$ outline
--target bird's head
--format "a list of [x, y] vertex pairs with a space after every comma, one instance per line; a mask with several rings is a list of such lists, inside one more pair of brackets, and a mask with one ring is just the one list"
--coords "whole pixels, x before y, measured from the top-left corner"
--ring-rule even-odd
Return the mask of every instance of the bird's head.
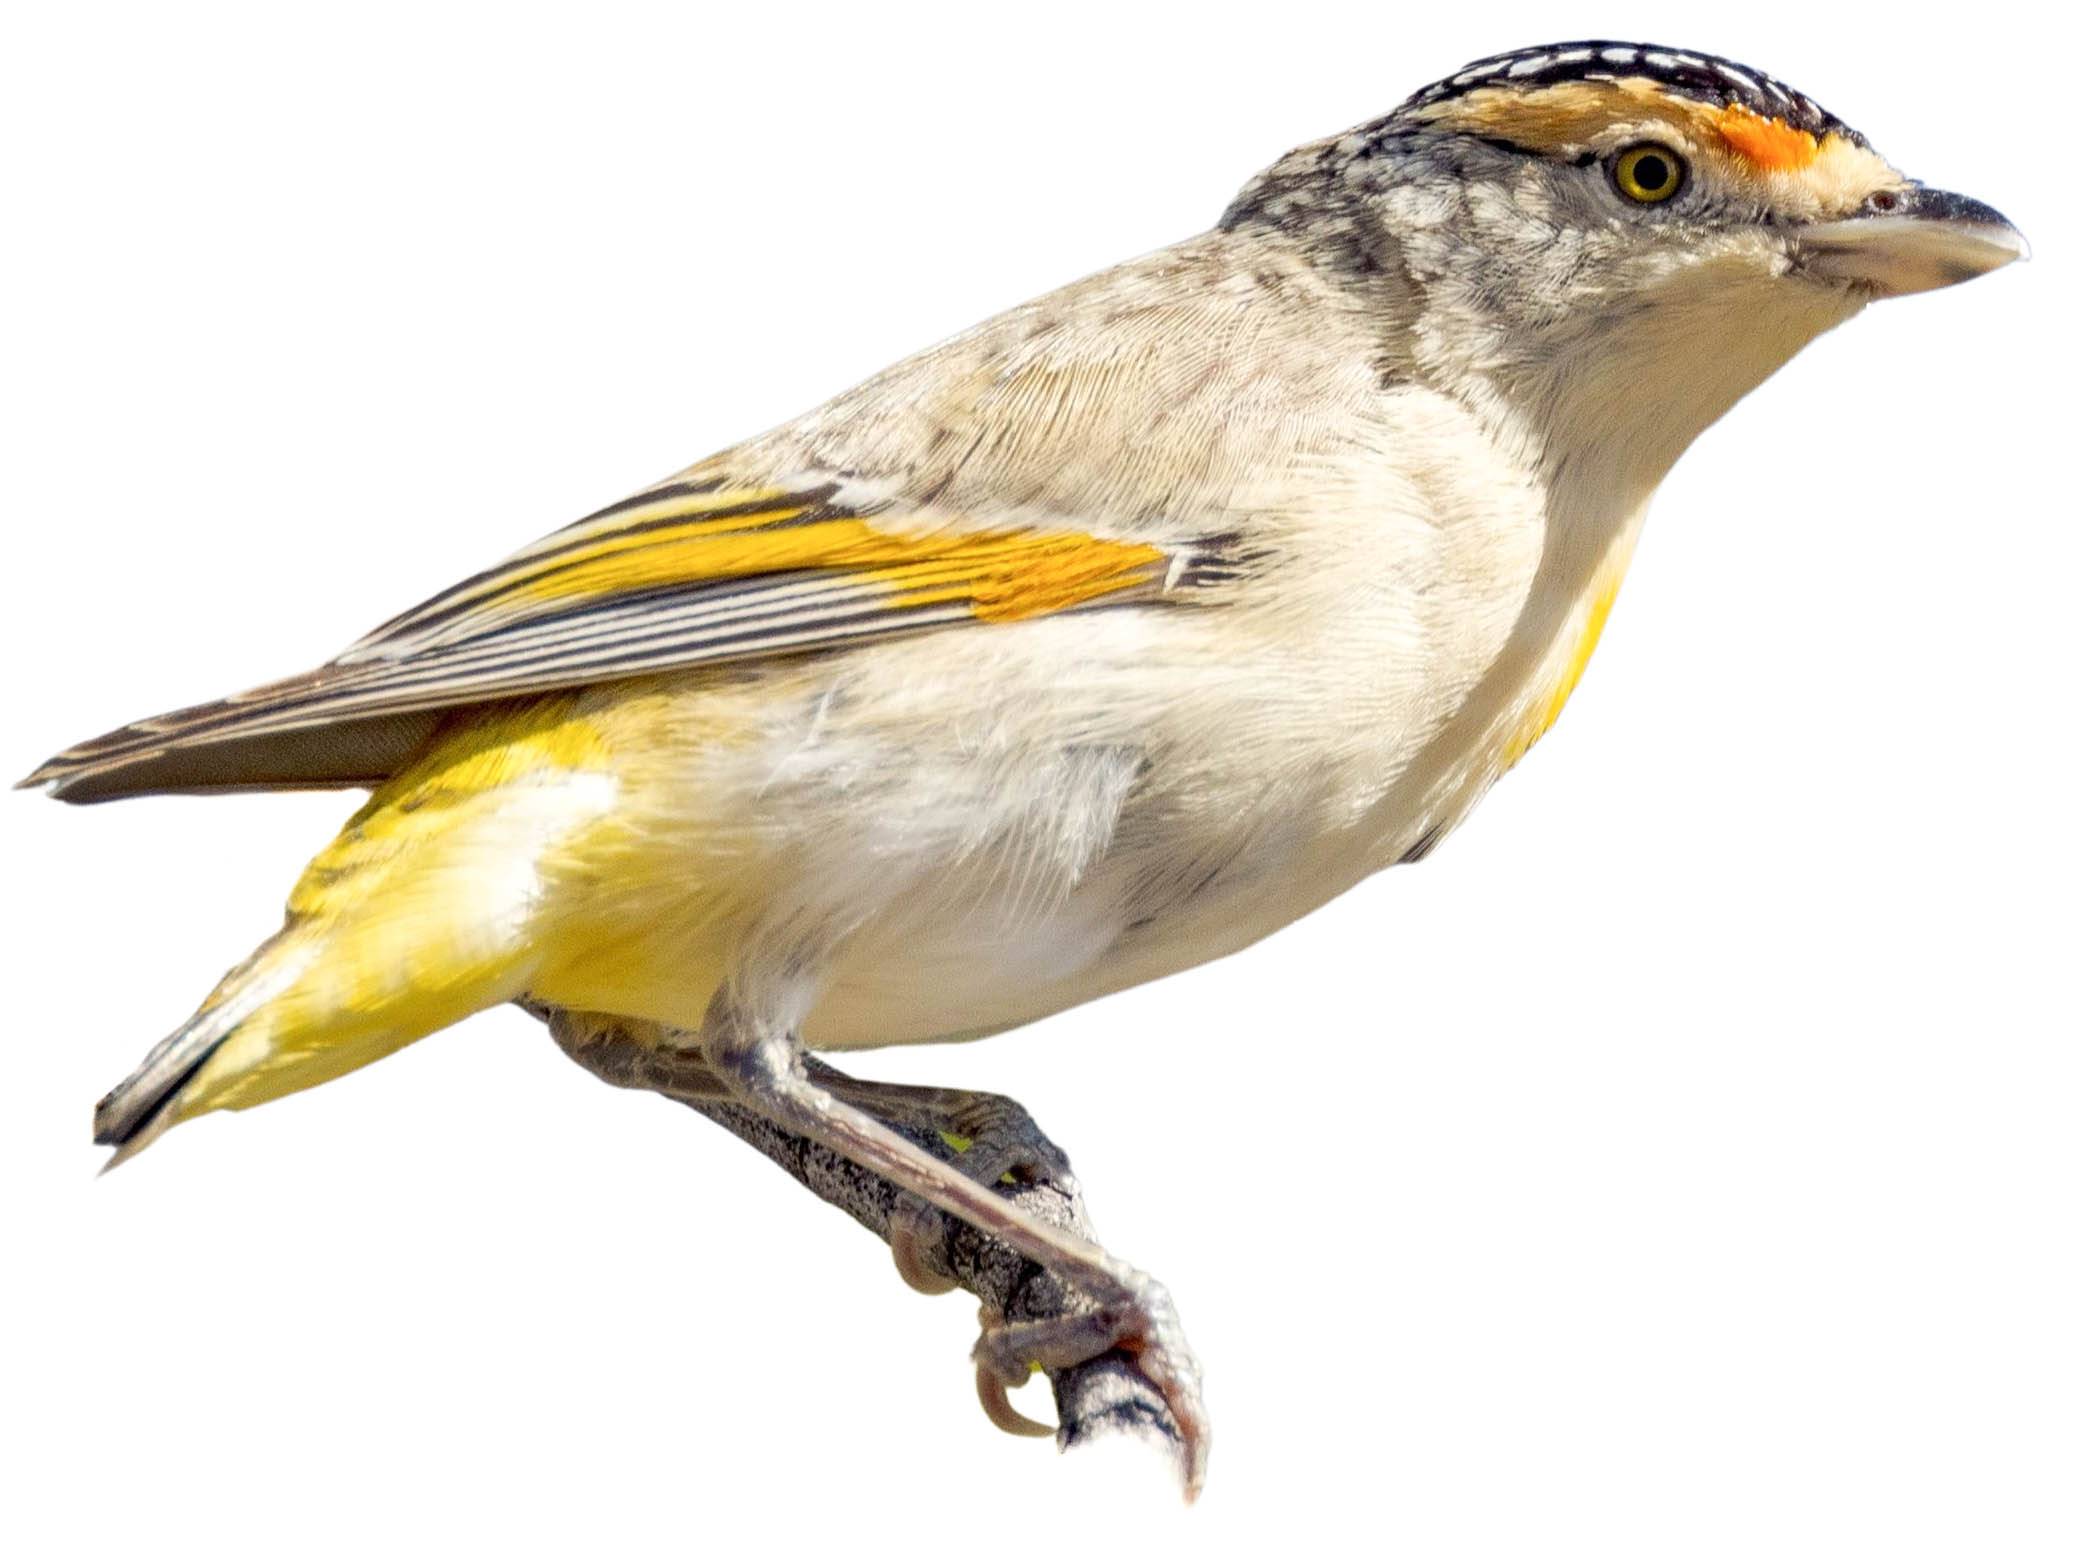
[[1874, 299], [1927, 290], [1975, 277], [2025, 255], [2025, 241], [2005, 218], [1974, 199], [1923, 187], [1893, 168], [1862, 136], [1811, 100], [1760, 72], [1711, 56], [1650, 45], [1580, 41], [1483, 59], [1419, 92], [1387, 117], [1292, 152], [1244, 189], [1222, 225], [1267, 224], [1287, 232], [1325, 264], [1368, 279], [1409, 327], [1408, 352], [1434, 376], [1612, 434], [1630, 426], [1642, 465], [1664, 467], [1709, 422], [1810, 340]]

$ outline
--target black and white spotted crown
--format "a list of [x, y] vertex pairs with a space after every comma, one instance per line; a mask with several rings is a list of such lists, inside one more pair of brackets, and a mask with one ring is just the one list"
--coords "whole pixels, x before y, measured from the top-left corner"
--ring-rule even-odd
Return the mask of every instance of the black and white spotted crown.
[[1720, 57], [1657, 45], [1598, 40], [1566, 43], [1519, 50], [1478, 60], [1416, 94], [1403, 107], [1409, 111], [1444, 102], [1484, 87], [1503, 85], [1530, 87], [1580, 80], [1650, 79], [1674, 95], [1719, 106], [1734, 104], [1818, 136], [1834, 133], [1863, 145], [1863, 137], [1809, 98], [1767, 74]]

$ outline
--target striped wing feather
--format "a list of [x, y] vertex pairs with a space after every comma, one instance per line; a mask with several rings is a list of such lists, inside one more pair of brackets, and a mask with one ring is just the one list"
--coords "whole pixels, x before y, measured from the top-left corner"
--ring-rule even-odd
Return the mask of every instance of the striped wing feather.
[[1178, 597], [1212, 577], [1207, 548], [1169, 548], [1048, 528], [979, 529], [948, 516], [934, 520], [884, 504], [846, 503], [836, 481], [749, 490], [710, 480], [666, 483], [554, 534], [395, 618], [319, 669], [210, 703], [142, 720], [58, 754], [24, 781], [76, 801], [152, 792], [367, 785], [396, 770], [452, 707], [688, 667], [838, 647], [951, 624], [1022, 619], [1085, 606]]

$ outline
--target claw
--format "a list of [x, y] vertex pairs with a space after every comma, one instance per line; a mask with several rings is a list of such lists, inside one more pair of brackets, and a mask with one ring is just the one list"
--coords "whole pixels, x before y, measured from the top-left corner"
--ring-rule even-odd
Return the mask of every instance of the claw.
[[1021, 1414], [1007, 1397], [1007, 1383], [997, 1373], [980, 1366], [975, 1372], [977, 1391], [983, 1409], [991, 1423], [1004, 1432], [1014, 1436], [1032, 1438], [1050, 1438], [1056, 1434], [1056, 1428]]
[[920, 1248], [920, 1235], [915, 1224], [916, 1217], [896, 1209], [888, 1229], [888, 1240], [897, 1272], [909, 1287], [925, 1295], [941, 1295], [956, 1289], [958, 1281], [933, 1269], [923, 1259]]
[[1049, 1438], [1056, 1434], [1055, 1428], [1022, 1414], [1007, 1397], [1007, 1385], [999, 1375], [983, 1367], [975, 1371], [978, 1395], [983, 1409], [991, 1423], [1004, 1432], [1018, 1437]]
[[987, 1379], [994, 1378], [996, 1388], [1025, 1379], [1032, 1363], [1046, 1367], [1078, 1365], [1111, 1348], [1123, 1352], [1164, 1398], [1173, 1417], [1184, 1496], [1190, 1503], [1200, 1494], [1206, 1470], [1211, 1433], [1201, 1394], [1200, 1373], [1164, 1287], [1129, 1270], [1122, 1292], [1093, 1310], [1016, 1323], [982, 1313], [982, 1336], [974, 1354], [981, 1374], [981, 1396], [991, 1418], [1003, 1425], [995, 1407], [1008, 1409], [1005, 1393], [992, 1397]]
[[[1027, 1365], [1009, 1373], [990, 1363], [982, 1346], [974, 1355], [977, 1392], [983, 1409], [991, 1423], [1007, 1434], [1022, 1437], [1053, 1437], [1056, 1429], [1025, 1415], [1016, 1409], [1007, 1396], [1009, 1388], [1023, 1386], [1034, 1372]], [[1000, 1312], [982, 1304], [978, 1315], [983, 1338], [1004, 1325], [1005, 1319]]]

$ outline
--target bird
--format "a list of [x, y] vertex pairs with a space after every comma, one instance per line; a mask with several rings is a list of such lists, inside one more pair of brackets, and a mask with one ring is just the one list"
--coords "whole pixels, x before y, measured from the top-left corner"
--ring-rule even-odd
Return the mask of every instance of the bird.
[[403, 612], [311, 672], [131, 724], [57, 754], [23, 781], [74, 803], [152, 794], [364, 787], [369, 797], [293, 885], [283, 923], [97, 1106], [94, 1138], [126, 1161], [176, 1124], [320, 1085], [486, 1008], [513, 1001], [622, 1019], [621, 1071], [670, 1094], [726, 1098], [889, 1179], [912, 1203], [993, 1234], [1089, 1295], [1093, 1315], [992, 1328], [976, 1353], [984, 1393], [1119, 1344], [1168, 1400], [1199, 1487], [1209, 1444], [1198, 1369], [1164, 1288], [1104, 1250], [1031, 1217], [991, 1190], [1003, 1167], [1042, 1154], [1017, 1123], [948, 1164], [896, 1131], [893, 1104], [866, 1082], [835, 1082], [811, 1054], [986, 1036], [1240, 950], [1391, 865], [1426, 858], [1558, 718], [1594, 651], [1655, 489], [1694, 438], [1812, 340], [1875, 301], [1961, 283], [2028, 255], [2018, 229], [1985, 203], [1910, 180], [1841, 119], [1768, 74], [1708, 53], [1601, 39], [1484, 57], [1353, 129], [1299, 146], [1247, 183], [1212, 228], [1010, 310], [550, 535]]

